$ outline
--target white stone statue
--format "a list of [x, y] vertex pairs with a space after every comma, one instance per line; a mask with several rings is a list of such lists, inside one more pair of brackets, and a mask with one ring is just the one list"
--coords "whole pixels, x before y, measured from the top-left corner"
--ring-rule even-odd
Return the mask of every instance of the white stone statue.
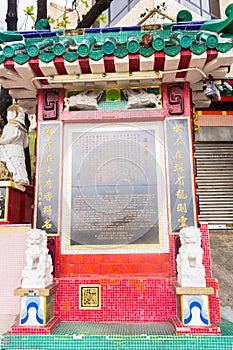
[[179, 285], [183, 287], [206, 287], [205, 273], [205, 269], [202, 262], [203, 256], [203, 250], [201, 247], [201, 231], [196, 227], [186, 227], [181, 229], [180, 234], [181, 246], [179, 250], [176, 261], [177, 262], [178, 280]]
[[128, 102], [125, 108], [128, 109], [136, 108], [149, 107], [158, 108], [156, 109], [162, 108], [161, 103], [161, 95], [159, 94], [157, 95], [153, 93], [149, 93], [142, 89], [139, 89], [138, 91], [131, 89], [123, 89], [124, 96], [128, 99]]
[[22, 184], [29, 184], [28, 176], [26, 170], [24, 149], [29, 145], [28, 137], [27, 132], [27, 128], [25, 124], [25, 114], [22, 108], [18, 104], [13, 104], [8, 108], [7, 113], [7, 118], [8, 122], [5, 126], [3, 130], [2, 136], [0, 138], [0, 161], [6, 162], [6, 165], [9, 171], [13, 173], [13, 179], [15, 183]]
[[24, 288], [44, 288], [50, 285], [53, 281], [52, 271], [53, 271], [52, 261], [51, 257], [48, 253], [49, 251], [47, 247], [47, 238], [45, 230], [35, 229], [30, 229], [27, 234], [27, 245], [28, 247], [26, 251], [26, 265], [22, 273], [22, 278], [23, 276], [21, 287]]
[[98, 102], [101, 97], [103, 93], [103, 90], [95, 90], [90, 92], [90, 91], [85, 90], [76, 95], [73, 95], [69, 97], [64, 97], [64, 102], [65, 106], [64, 111], [69, 111], [71, 107], [75, 108], [79, 110], [97, 110], [99, 109]]

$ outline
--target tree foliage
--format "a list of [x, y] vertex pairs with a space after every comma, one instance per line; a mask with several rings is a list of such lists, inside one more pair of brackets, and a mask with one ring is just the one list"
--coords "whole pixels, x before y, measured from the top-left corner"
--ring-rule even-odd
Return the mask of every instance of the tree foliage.
[[93, 5], [87, 13], [88, 14], [84, 15], [82, 20], [78, 23], [77, 28], [88, 28], [92, 26], [96, 20], [104, 11], [108, 9], [111, 4], [111, 2], [114, 0], [96, 0], [95, 4]]

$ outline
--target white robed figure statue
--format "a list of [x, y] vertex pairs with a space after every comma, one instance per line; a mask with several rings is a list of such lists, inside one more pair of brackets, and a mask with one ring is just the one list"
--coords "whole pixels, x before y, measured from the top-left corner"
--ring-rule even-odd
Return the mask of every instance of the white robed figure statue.
[[24, 149], [29, 146], [29, 141], [27, 133], [27, 128], [25, 124], [25, 114], [22, 107], [20, 107], [16, 102], [7, 109], [7, 117], [8, 123], [4, 127], [2, 135], [0, 138], [0, 161], [5, 162], [8, 169], [13, 175], [13, 179], [15, 183], [20, 184], [29, 184], [29, 182], [25, 162], [25, 158]]

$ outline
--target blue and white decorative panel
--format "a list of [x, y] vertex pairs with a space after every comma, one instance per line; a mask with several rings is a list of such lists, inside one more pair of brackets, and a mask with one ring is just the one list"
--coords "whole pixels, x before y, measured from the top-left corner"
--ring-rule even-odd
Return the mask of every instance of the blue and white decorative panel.
[[45, 297], [41, 296], [24, 296], [26, 297], [21, 297], [21, 306], [20, 321], [20, 325], [25, 326], [43, 326], [45, 322], [44, 323], [46, 307], [45, 306]]
[[207, 326], [210, 324], [209, 307], [209, 300], [208, 295], [182, 295], [181, 298], [181, 302], [182, 308], [181, 306], [182, 314], [182, 321], [183, 325], [188, 326]]

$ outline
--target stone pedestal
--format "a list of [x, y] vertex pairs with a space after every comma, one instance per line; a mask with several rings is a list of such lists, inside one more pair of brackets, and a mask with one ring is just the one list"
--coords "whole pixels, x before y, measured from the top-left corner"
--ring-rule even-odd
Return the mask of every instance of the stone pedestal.
[[178, 334], [193, 333], [207, 334], [212, 332], [212, 333], [220, 334], [220, 329], [217, 325], [212, 323], [210, 317], [210, 313], [209, 296], [215, 293], [213, 287], [182, 287], [175, 283], [173, 284], [176, 294], [176, 300], [177, 316], [172, 318], [173, 324]]
[[46, 334], [51, 332], [56, 326], [59, 322], [58, 318], [54, 317], [54, 297], [58, 284], [54, 283], [43, 289], [35, 289], [17, 288], [14, 292], [14, 296], [21, 296], [21, 302], [19, 322], [11, 328], [11, 334], [18, 334], [27, 333], [32, 334], [37, 333]]

